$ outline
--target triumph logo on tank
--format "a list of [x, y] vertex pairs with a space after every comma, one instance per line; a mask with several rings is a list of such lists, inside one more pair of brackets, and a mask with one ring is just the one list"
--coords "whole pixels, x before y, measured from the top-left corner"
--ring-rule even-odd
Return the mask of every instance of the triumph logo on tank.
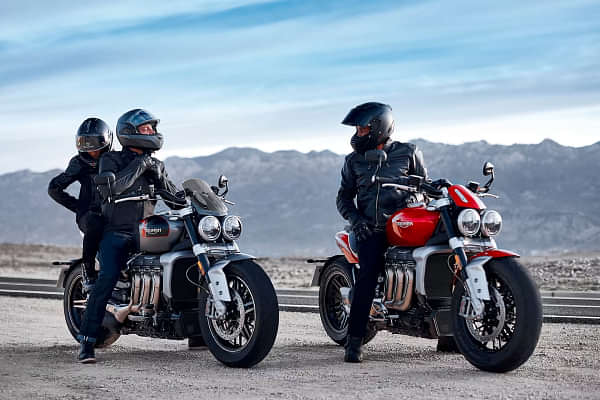
[[401, 215], [400, 217], [400, 215], [396, 217], [391, 221], [399, 227], [405, 229], [410, 227], [413, 226], [413, 222], [411, 221], [404, 221], [400, 220]]
[[145, 223], [143, 229], [143, 233], [145, 237], [164, 237], [169, 235], [169, 227], [168, 222], [162, 218], [150, 217]]

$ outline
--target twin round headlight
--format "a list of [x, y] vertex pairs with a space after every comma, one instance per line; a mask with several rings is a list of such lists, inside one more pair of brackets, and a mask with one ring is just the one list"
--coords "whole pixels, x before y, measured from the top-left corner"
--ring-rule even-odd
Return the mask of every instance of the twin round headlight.
[[214, 241], [218, 239], [222, 232], [226, 240], [237, 240], [240, 236], [242, 232], [242, 223], [239, 217], [235, 216], [228, 216], [224, 219], [222, 227], [218, 218], [211, 216], [206, 216], [201, 219], [198, 225], [198, 233], [205, 241]]
[[501, 231], [502, 223], [502, 218], [498, 212], [491, 210], [486, 210], [481, 216], [477, 210], [471, 209], [465, 209], [460, 212], [457, 223], [460, 232], [466, 236], [475, 236], [480, 230], [484, 236], [495, 236]]

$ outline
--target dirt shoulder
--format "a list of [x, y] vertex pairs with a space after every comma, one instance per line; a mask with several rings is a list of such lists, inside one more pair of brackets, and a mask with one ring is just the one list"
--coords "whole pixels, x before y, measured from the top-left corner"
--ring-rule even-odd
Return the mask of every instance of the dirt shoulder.
[[367, 346], [366, 360], [361, 366], [342, 363], [342, 349], [327, 338], [316, 314], [281, 313], [279, 334], [273, 350], [263, 362], [249, 370], [226, 368], [216, 361], [207, 350], [189, 351], [185, 342], [149, 339], [132, 336], [123, 337], [111, 347], [98, 353], [99, 364], [84, 366], [75, 363], [77, 346], [65, 328], [61, 301], [0, 297], [0, 399], [141, 399], [187, 399], [210, 398], [243, 399], [303, 399], [358, 398], [382, 399], [399, 398], [423, 399], [427, 398], [526, 399], [536, 398], [555, 399], [598, 399], [600, 391], [600, 330], [594, 326], [550, 324], [544, 326], [538, 347], [531, 359], [519, 369], [508, 374], [490, 374], [475, 369], [460, 355], [435, 353], [435, 341], [381, 333]]

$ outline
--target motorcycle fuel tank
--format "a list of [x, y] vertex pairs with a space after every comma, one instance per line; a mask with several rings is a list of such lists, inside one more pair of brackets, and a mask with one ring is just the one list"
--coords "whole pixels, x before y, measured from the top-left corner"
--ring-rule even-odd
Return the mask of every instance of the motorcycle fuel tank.
[[438, 211], [428, 211], [425, 207], [403, 208], [391, 216], [388, 220], [386, 226], [386, 232], [389, 244], [394, 246], [407, 247], [417, 247], [424, 246], [427, 241], [431, 238], [440, 219], [440, 215]]
[[153, 215], [141, 221], [138, 230], [138, 236], [139, 250], [144, 252], [155, 253], [167, 252], [175, 245], [180, 238], [185, 228], [183, 221], [177, 220], [170, 220], [163, 216], [157, 215]]

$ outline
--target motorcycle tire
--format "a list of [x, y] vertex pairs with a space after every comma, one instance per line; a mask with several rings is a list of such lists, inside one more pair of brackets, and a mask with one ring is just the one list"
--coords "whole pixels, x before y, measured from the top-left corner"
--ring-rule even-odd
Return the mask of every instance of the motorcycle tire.
[[[339, 287], [353, 287], [352, 269], [352, 265], [341, 256], [332, 261], [321, 274], [319, 286], [319, 311], [323, 327], [327, 335], [336, 343], [343, 346], [346, 342], [346, 338], [348, 330], [348, 317], [344, 309], [341, 295], [339, 291]], [[370, 342], [377, 334], [376, 328], [369, 323], [365, 337], [363, 339], [363, 344]]]
[[[83, 293], [81, 265], [78, 265], [71, 269], [66, 278], [64, 287], [63, 304], [63, 308], [66, 324], [69, 331], [75, 340], [78, 341], [77, 337], [79, 334], [84, 312], [84, 308], [74, 302], [86, 300], [86, 294]], [[95, 348], [102, 348], [107, 347], [115, 342], [121, 336], [117, 333], [113, 332], [104, 327], [101, 327], [96, 339]]]
[[507, 257], [490, 260], [485, 266], [491, 300], [485, 301], [484, 317], [480, 320], [471, 321], [459, 316], [460, 303], [465, 291], [462, 284], [457, 284], [453, 293], [452, 306], [454, 337], [459, 350], [470, 363], [481, 370], [492, 372], [507, 372], [517, 368], [529, 359], [536, 347], [541, 331], [543, 317], [541, 300], [539, 292], [529, 273], [515, 258]]
[[276, 293], [271, 281], [268, 276], [258, 264], [250, 260], [244, 260], [231, 263], [224, 269], [228, 284], [232, 301], [227, 303], [227, 312], [224, 320], [214, 319], [207, 316], [213, 307], [212, 296], [208, 296], [208, 291], [204, 291], [200, 297], [199, 306], [200, 311], [199, 320], [201, 332], [207, 347], [216, 359], [227, 366], [239, 368], [248, 368], [262, 361], [269, 353], [277, 336], [279, 320], [279, 311]]

